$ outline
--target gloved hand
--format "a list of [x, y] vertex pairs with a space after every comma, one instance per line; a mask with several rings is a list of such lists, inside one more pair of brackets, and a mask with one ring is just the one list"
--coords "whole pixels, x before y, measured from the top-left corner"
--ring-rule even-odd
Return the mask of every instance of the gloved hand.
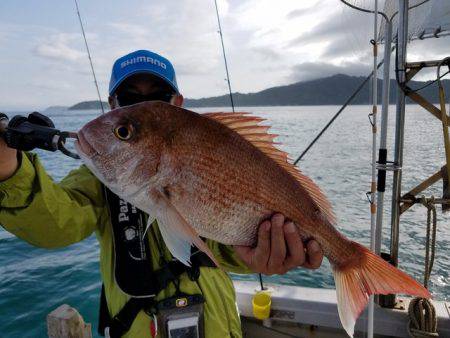
[[8, 147], [3, 139], [0, 136], [0, 181], [6, 180], [13, 175], [16, 170], [18, 166], [17, 154], [17, 150]]

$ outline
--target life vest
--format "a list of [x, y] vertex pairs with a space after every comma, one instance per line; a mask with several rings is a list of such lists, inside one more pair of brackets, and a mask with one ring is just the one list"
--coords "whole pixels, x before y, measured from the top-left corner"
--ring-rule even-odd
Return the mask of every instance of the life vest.
[[122, 199], [105, 187], [106, 199], [109, 207], [114, 245], [114, 272], [115, 280], [119, 288], [131, 298], [114, 318], [110, 318], [103, 285], [100, 302], [99, 329], [99, 335], [105, 335], [105, 328], [111, 338], [120, 337], [129, 330], [139, 311], [151, 307], [154, 303], [154, 297], [172, 282], [177, 281], [180, 275], [186, 272], [191, 280], [195, 281], [200, 277], [200, 266], [215, 267], [215, 265], [207, 255], [192, 247], [191, 254], [191, 266], [189, 267], [174, 259], [168, 262], [163, 262], [159, 270], [152, 270], [151, 253], [149, 245], [148, 230], [145, 234], [146, 225], [145, 221], [146, 217], [144, 212]]

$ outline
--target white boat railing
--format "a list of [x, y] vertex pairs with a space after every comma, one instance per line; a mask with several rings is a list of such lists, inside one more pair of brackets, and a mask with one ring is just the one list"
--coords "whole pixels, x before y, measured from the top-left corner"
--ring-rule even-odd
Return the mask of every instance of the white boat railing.
[[[334, 289], [323, 289], [283, 285], [265, 284], [271, 293], [272, 309], [270, 318], [259, 324], [270, 326], [276, 323], [294, 323], [307, 326], [316, 326], [315, 330], [326, 329], [333, 329], [338, 334], [346, 335], [340, 321], [337, 309], [336, 293]], [[398, 297], [397, 308], [391, 309], [383, 308], [375, 304], [374, 311], [374, 336], [409, 337], [407, 329], [409, 319], [407, 309], [411, 298]], [[259, 288], [259, 283], [248, 281], [234, 281], [238, 306], [241, 316], [245, 318], [253, 318], [252, 297]], [[450, 303], [442, 301], [433, 301], [438, 319], [438, 330], [440, 337], [450, 337]], [[366, 333], [367, 324], [367, 309], [357, 321], [355, 328], [356, 336], [360, 336], [361, 332]], [[290, 332], [292, 335], [292, 326]]]

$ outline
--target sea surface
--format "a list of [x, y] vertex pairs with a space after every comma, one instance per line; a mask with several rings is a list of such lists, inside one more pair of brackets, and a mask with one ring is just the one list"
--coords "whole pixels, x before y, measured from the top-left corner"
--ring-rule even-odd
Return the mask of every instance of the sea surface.
[[[53, 250], [47, 250], [34, 247], [8, 233], [0, 227], [0, 337], [46, 337], [46, 315], [61, 304], [67, 303], [78, 309], [87, 322], [92, 323], [96, 334], [100, 287], [99, 261], [99, 249], [95, 236], [65, 248]], [[371, 164], [371, 128], [368, 118], [369, 106], [350, 106], [336, 121], [299, 164], [300, 169], [315, 180], [332, 202], [339, 221], [339, 229], [349, 237], [365, 245], [369, 245], [370, 227], [369, 204], [366, 197], [370, 184]], [[413, 105], [407, 106], [403, 182], [403, 191], [407, 191], [418, 183], [438, 170], [444, 162], [444, 149], [442, 141], [442, 128], [438, 120], [418, 107]], [[281, 147], [295, 159], [339, 108], [335, 106], [299, 106], [295, 107], [246, 107], [238, 110], [253, 112], [267, 119], [266, 123], [273, 126], [273, 132], [280, 135], [278, 141], [282, 143]], [[416, 205], [404, 214], [401, 219], [399, 266], [419, 280], [423, 278], [425, 247], [426, 211], [424, 207]], [[449, 217], [439, 211], [435, 262], [432, 274], [430, 287], [435, 299], [450, 300], [450, 233]], [[265, 281], [282, 284], [324, 288], [333, 288], [334, 284], [329, 264], [325, 261], [321, 268], [315, 271], [296, 269], [282, 276], [264, 277]], [[46, 168], [55, 181], [61, 180], [70, 170], [78, 167], [81, 163], [58, 153], [38, 151]], [[99, 115], [98, 111], [64, 111], [51, 116], [57, 127], [64, 130], [76, 130], [88, 121]], [[387, 189], [386, 195], [383, 249], [387, 249], [389, 242], [390, 200], [391, 190]], [[391, 107], [388, 138], [389, 159], [393, 159], [394, 107]], [[442, 196], [442, 186], [440, 182], [435, 188], [426, 191], [426, 195]], [[235, 279], [257, 280], [257, 275], [243, 276], [233, 275]], [[216, 108], [206, 109], [202, 108], [197, 111], [223, 111]], [[392, 183], [392, 175], [388, 174], [387, 185]]]

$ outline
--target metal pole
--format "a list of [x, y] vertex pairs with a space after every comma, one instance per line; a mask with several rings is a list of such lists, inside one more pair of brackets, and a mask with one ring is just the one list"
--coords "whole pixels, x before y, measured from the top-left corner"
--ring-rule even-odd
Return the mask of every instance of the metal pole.
[[[402, 177], [403, 150], [404, 144], [405, 105], [405, 94], [399, 85], [397, 91], [396, 124], [395, 135], [394, 163], [399, 169], [393, 172], [393, 178], [392, 212], [391, 219], [391, 238], [390, 251], [392, 263], [396, 266], [398, 265], [399, 224], [400, 216], [401, 181]], [[409, 0], [399, 0], [399, 13], [398, 38], [398, 46], [396, 66], [397, 77], [400, 84], [405, 84], [406, 80], [406, 70], [405, 72], [406, 61], [408, 25], [408, 10]]]
[[228, 85], [230, 99], [231, 103], [232, 111], [235, 112], [232, 91], [230, 82], [230, 78], [228, 68], [227, 62], [225, 49], [223, 40], [223, 36], [221, 26], [219, 13], [218, 11], [217, 0], [214, 0], [217, 18], [219, 30], [218, 32], [220, 36], [223, 54], [225, 67], [226, 73], [227, 78], [226, 78]]
[[[372, 118], [371, 122], [372, 126], [372, 146], [371, 189], [370, 209], [371, 217], [371, 238], [370, 247], [372, 251], [375, 251], [376, 215], [376, 167], [377, 133], [377, 113], [378, 97], [377, 99], [378, 92], [377, 59], [378, 53], [377, 49], [378, 45], [377, 43], [378, 19], [378, 0], [375, 0], [374, 15], [374, 28], [373, 51], [373, 75], [372, 98]], [[368, 338], [373, 338], [374, 303], [374, 296], [371, 294], [369, 301], [368, 312], [367, 335]]]
[[[389, 107], [390, 75], [390, 61], [392, 38], [392, 22], [389, 20], [385, 20], [385, 36], [383, 77], [382, 100], [382, 110], [380, 126], [380, 147], [378, 157], [378, 163], [381, 165], [385, 165], [387, 161], [387, 131]], [[381, 251], [382, 233], [384, 196], [386, 179], [386, 170], [381, 169], [378, 170], [377, 193], [377, 209], [375, 243], [375, 252], [379, 255]]]
[[103, 114], [105, 113], [98, 85], [97, 79], [95, 73], [91, 56], [88, 44], [85, 33], [84, 28], [81, 17], [77, 0], [74, 0], [79, 21], [87, 52], [93, 77], [101, 107], [102, 113]]

